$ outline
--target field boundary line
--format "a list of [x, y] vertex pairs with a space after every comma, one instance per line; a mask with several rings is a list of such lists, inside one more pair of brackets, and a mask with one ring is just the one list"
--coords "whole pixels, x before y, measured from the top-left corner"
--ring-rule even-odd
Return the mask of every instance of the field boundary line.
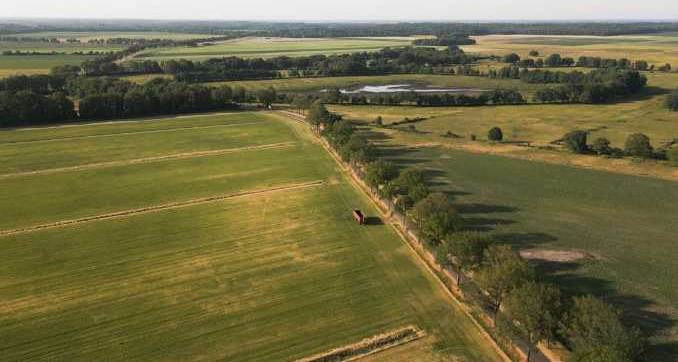
[[0, 231], [0, 237], [28, 233], [41, 230], [70, 226], [95, 221], [114, 219], [148, 213], [173, 209], [178, 209], [198, 205], [218, 202], [231, 199], [268, 194], [286, 191], [303, 189], [322, 185], [326, 182], [322, 180], [318, 180], [309, 182], [283, 185], [271, 188], [243, 191], [234, 193], [214, 196], [194, 199], [178, 202], [151, 206], [114, 212], [68, 220], [64, 220], [50, 223], [31, 226], [15, 229]]
[[189, 152], [127, 160], [104, 162], [57, 168], [4, 174], [0, 174], [0, 180], [21, 177], [37, 175], [71, 172], [100, 168], [116, 167], [158, 162], [178, 160], [221, 155], [246, 151], [262, 150], [295, 146], [296, 142], [291, 141], [285, 142], [262, 145], [204, 151]]
[[[329, 351], [296, 360], [294, 362], [322, 362], [330, 360], [340, 362], [346, 362], [353, 361], [414, 341], [426, 336], [426, 332], [412, 325], [408, 326], [363, 339], [358, 342], [333, 349]], [[352, 356], [351, 351], [358, 352]]]
[[13, 141], [2, 143], [2, 145], [12, 145], [27, 144], [47, 142], [70, 141], [74, 140], [98, 138], [103, 138], [121, 136], [127, 136], [141, 134], [163, 133], [168, 132], [176, 132], [188, 130], [233, 127], [261, 124], [264, 122], [245, 122], [241, 123], [212, 125], [199, 126], [179, 127], [153, 130], [139, 131], [135, 131], [115, 133], [98, 134], [92, 135], [60, 137], [31, 140], [19, 141]]
[[[408, 248], [417, 263], [430, 274], [438, 285], [444, 290], [446, 294], [472, 322], [477, 328], [481, 334], [504, 361], [511, 362], [512, 360], [500, 346], [487, 330], [474, 318], [467, 306], [458, 299], [432, 267], [415, 248], [408, 237], [399, 230], [395, 223], [392, 223], [390, 217], [379, 202], [373, 198], [371, 194], [366, 189], [362, 182], [351, 170], [347, 168], [336, 153], [330, 147], [325, 141], [321, 139], [321, 143], [323, 147], [330, 155], [338, 165], [342, 172], [347, 173], [347, 177], [354, 186], [356, 188], [361, 191], [385, 219], [389, 220], [388, 224], [396, 233]], [[299, 121], [308, 124], [299, 116], [290, 112], [280, 112]]]
[[116, 120], [92, 121], [74, 122], [57, 125], [50, 125], [26, 127], [15, 129], [18, 131], [24, 131], [48, 129], [54, 129], [75, 127], [90, 126], [107, 125], [116, 124], [137, 123], [154, 122], [181, 119], [214, 116], [221, 116], [238, 114], [244, 112], [235, 111], [230, 112], [209, 112], [186, 114], [174, 114], [176, 115], [169, 114], [165, 116], [160, 115], [152, 118], [145, 118], [141, 117]]

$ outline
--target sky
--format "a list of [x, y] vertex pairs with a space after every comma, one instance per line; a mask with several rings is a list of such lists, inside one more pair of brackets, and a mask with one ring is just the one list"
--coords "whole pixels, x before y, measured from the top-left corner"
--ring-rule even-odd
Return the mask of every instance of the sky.
[[57, 18], [136, 19], [236, 20], [270, 20], [285, 21], [308, 20], [340, 20], [349, 21], [390, 20], [468, 21], [479, 20], [640, 20], [644, 19], [659, 20], [678, 19], [678, 0], [655, 0], [646, 2], [633, 0], [573, 0], [559, 1], [537, 0], [337, 0], [331, 1], [313, 0], [94, 0], [11, 0], [11, 6], [2, 6], [0, 17], [6, 18], [21, 17]]

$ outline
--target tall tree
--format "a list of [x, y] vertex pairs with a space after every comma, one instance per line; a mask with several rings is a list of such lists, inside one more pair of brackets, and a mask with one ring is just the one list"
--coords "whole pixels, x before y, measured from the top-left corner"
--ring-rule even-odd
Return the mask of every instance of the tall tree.
[[412, 214], [414, 220], [423, 235], [429, 240], [436, 244], [440, 243], [446, 235], [452, 232], [460, 230], [463, 224], [463, 220], [447, 195], [440, 193], [433, 193], [415, 204]]
[[479, 284], [488, 294], [493, 306], [493, 311], [495, 319], [504, 299], [512, 290], [533, 279], [533, 270], [523, 258], [509, 246], [503, 245], [493, 245], [488, 248], [485, 258], [486, 262], [484, 266], [479, 271], [477, 279]]
[[450, 259], [457, 269], [457, 285], [461, 285], [461, 278], [464, 273], [481, 265], [484, 254], [492, 241], [491, 237], [481, 233], [475, 232], [462, 232], [450, 234], [446, 237], [445, 243]]
[[552, 339], [555, 334], [561, 314], [561, 306], [560, 293], [559, 289], [553, 286], [539, 283], [533, 281], [529, 281], [511, 291], [508, 295], [505, 302], [505, 308], [508, 319], [513, 322], [514, 330], [518, 330], [524, 339], [528, 343], [527, 360], [529, 362], [531, 357], [532, 351], [540, 341]]
[[619, 311], [608, 304], [592, 296], [576, 297], [572, 307], [566, 315], [563, 331], [567, 337], [573, 352], [570, 360], [580, 362], [630, 362], [637, 361], [644, 351], [645, 340], [637, 329], [628, 329], [621, 323]]

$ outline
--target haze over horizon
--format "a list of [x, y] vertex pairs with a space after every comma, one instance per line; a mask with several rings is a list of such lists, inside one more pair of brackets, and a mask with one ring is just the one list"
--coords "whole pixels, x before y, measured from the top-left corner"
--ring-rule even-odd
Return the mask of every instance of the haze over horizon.
[[310, 0], [288, 0], [284, 2], [268, 0], [253, 0], [236, 4], [229, 4], [214, 0], [202, 0], [190, 2], [171, 0], [117, 0], [113, 2], [78, 0], [67, 0], [56, 2], [49, 0], [27, 0], [13, 4], [10, 9], [3, 9], [2, 17], [7, 18], [143, 19], [156, 20], [228, 20], [293, 21], [510, 21], [564, 21], [587, 20], [593, 21], [616, 20], [678, 20], [678, 0], [657, 0], [649, 7], [647, 3], [637, 2], [623, 3], [611, 0], [600, 0], [596, 2], [581, 0], [547, 4], [542, 0], [526, 0], [518, 3], [508, 0], [485, 0], [480, 7], [477, 1], [465, 0], [444, 1], [440, 0], [429, 0], [416, 2], [401, 0], [347, 0], [329, 3]]

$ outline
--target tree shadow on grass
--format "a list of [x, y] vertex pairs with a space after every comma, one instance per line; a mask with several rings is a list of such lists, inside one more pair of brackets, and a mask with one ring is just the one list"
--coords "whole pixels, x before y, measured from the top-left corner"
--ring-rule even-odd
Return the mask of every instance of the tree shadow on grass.
[[[677, 321], [668, 314], [658, 311], [659, 306], [650, 299], [637, 295], [619, 292], [612, 281], [579, 274], [582, 268], [588, 261], [581, 260], [574, 262], [531, 261], [540, 277], [545, 281], [559, 286], [564, 296], [569, 297], [585, 295], [593, 295], [613, 305], [622, 311], [622, 320], [627, 325], [639, 328], [644, 335], [656, 339], [671, 333]], [[647, 349], [646, 361], [669, 361], [678, 360], [678, 343], [675, 336], [669, 341], [663, 340], [650, 344]]]
[[495, 234], [494, 239], [499, 243], [503, 243], [508, 244], [518, 249], [525, 249], [537, 247], [542, 244], [553, 242], [558, 240], [558, 238], [550, 234], [538, 232], [515, 232], [511, 233], [505, 233]]
[[370, 226], [379, 225], [383, 225], [384, 223], [382, 219], [378, 217], [372, 216], [368, 217], [366, 217], [364, 221], [364, 225]]

